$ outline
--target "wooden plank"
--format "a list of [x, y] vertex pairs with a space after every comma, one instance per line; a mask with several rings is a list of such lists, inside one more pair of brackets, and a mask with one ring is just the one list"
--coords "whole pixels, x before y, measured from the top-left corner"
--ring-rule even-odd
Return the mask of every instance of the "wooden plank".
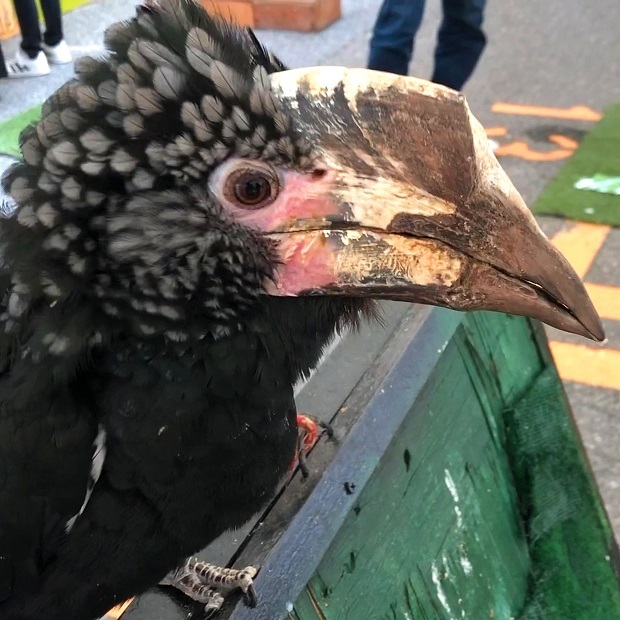
[[489, 392], [497, 391], [504, 402], [511, 402], [525, 390], [542, 367], [543, 363], [539, 349], [532, 332], [532, 324], [519, 317], [491, 312], [477, 312], [466, 315], [463, 327], [468, 337], [463, 343], [476, 361], [476, 369], [480, 364], [486, 369], [484, 373], [474, 372], [473, 377], [485, 380], [484, 391]]
[[[357, 509], [350, 513], [311, 581], [310, 588], [325, 619], [364, 618], [508, 618], [517, 614], [527, 591], [529, 563], [526, 542], [520, 527], [509, 465], [504, 453], [503, 434], [494, 429], [493, 418], [500, 416], [504, 406], [503, 393], [518, 393], [539, 374], [542, 364], [527, 323], [523, 319], [509, 320], [497, 315], [469, 317], [443, 353], [430, 378], [358, 500]], [[296, 607], [297, 615], [304, 620], [322, 616]], [[507, 372], [504, 386], [497, 385], [495, 372]], [[511, 356], [508, 341], [514, 346]]]

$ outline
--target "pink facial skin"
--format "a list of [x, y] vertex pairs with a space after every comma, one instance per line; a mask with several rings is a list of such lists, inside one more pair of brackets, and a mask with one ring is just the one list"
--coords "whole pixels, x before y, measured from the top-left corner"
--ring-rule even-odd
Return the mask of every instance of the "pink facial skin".
[[266, 233], [317, 228], [313, 223], [323, 222], [328, 217], [338, 213], [338, 209], [330, 195], [336, 175], [333, 171], [319, 170], [308, 173], [302, 173], [286, 170], [278, 170], [280, 190], [275, 200], [261, 208], [249, 209], [230, 200], [226, 195], [224, 188], [226, 177], [237, 169], [243, 168], [243, 162], [239, 160], [231, 160], [221, 166], [213, 175], [210, 183], [211, 189], [225, 209], [239, 222]]
[[337, 259], [333, 246], [321, 231], [312, 231], [300, 234], [276, 234], [271, 237], [279, 242], [278, 249], [282, 265], [278, 267], [276, 284], [270, 282], [266, 288], [268, 294], [279, 296], [295, 296], [302, 291], [322, 288], [333, 284], [338, 281], [337, 266]]

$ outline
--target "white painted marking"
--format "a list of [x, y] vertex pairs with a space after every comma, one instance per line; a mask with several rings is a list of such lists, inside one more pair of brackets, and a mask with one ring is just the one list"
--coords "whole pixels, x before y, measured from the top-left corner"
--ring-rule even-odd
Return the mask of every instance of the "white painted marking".
[[447, 597], [443, 589], [440, 571], [435, 561], [431, 564], [431, 577], [436, 589], [436, 593], [439, 600], [442, 606], [445, 610], [450, 620], [457, 620], [453, 613], [449, 605]]
[[460, 562], [463, 569], [466, 575], [468, 576], [472, 573], [473, 569], [472, 565], [470, 561], [465, 555], [461, 555], [460, 558]]
[[454, 508], [455, 514], [457, 518], [457, 526], [462, 529], [463, 523], [462, 512], [459, 505], [460, 500], [455, 483], [451, 476], [450, 472], [445, 468], [444, 475], [445, 483], [449, 491], [453, 498], [454, 502]]

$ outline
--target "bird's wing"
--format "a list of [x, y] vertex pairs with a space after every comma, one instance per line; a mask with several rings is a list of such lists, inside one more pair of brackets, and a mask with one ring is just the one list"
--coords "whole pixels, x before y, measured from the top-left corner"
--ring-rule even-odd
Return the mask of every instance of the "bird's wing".
[[[89, 398], [78, 371], [81, 362], [78, 355], [64, 361], [38, 350], [32, 343], [33, 334], [40, 336], [40, 329], [51, 330], [52, 318], [48, 316], [50, 309], [39, 300], [25, 300], [16, 294], [16, 286], [6, 265], [0, 265], [0, 611], [3, 602], [36, 588], [40, 573], [53, 556], [55, 547], [64, 536], [67, 522], [79, 511], [85, 499], [97, 433], [97, 423], [89, 404]], [[11, 217], [10, 205], [5, 205], [2, 216]], [[28, 319], [15, 321], [18, 314]]]

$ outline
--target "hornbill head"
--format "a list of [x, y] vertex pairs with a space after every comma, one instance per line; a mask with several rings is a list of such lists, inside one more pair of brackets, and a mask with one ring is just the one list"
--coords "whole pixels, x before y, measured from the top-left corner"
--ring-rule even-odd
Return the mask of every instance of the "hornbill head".
[[[128, 22], [112, 26], [105, 37], [110, 56], [76, 63], [77, 78], [44, 103], [42, 119], [22, 134], [23, 162], [13, 167], [3, 181], [18, 205], [16, 216], [3, 222], [4, 259], [12, 265], [11, 321], [19, 321], [29, 299], [44, 297], [52, 310], [81, 298], [79, 325], [98, 325], [103, 319], [146, 337], [163, 334], [174, 342], [227, 334], [239, 329], [261, 295], [299, 296], [312, 295], [364, 296], [428, 303], [458, 309], [490, 309], [535, 317], [559, 328], [602, 340], [602, 325], [577, 275], [547, 240], [491, 152], [483, 130], [459, 93], [424, 81], [367, 71], [328, 67], [288, 71], [247, 32], [212, 18], [190, 0], [163, 0]], [[45, 343], [44, 329], [41, 339], [53, 354], [74, 346], [71, 335]], [[102, 337], [93, 326], [92, 342]]]

